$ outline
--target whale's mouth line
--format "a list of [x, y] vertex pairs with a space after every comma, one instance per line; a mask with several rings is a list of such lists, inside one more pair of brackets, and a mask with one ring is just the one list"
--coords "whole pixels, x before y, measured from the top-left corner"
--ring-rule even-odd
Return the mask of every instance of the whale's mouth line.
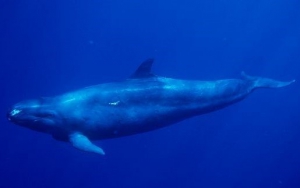
[[26, 116], [26, 118], [18, 117], [17, 114], [18, 114], [23, 110], [16, 110], [20, 112], [15, 112], [15, 110], [11, 111], [13, 112], [10, 112], [7, 118], [9, 121], [17, 124], [31, 123], [35, 123], [34, 124], [39, 122], [40, 121], [44, 119], [44, 118], [34, 116], [30, 115]]

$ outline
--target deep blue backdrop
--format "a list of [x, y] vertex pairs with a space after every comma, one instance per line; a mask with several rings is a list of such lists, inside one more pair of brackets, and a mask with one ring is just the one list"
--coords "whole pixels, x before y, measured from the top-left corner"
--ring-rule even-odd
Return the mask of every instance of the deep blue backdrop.
[[108, 154], [104, 157], [78, 151], [68, 144], [55, 141], [50, 136], [24, 129], [9, 123], [5, 117], [6, 111], [9, 106], [21, 100], [43, 96], [52, 96], [71, 90], [103, 82], [123, 80], [129, 76], [142, 61], [150, 57], [155, 57], [154, 73], [164, 76], [187, 79], [216, 79], [238, 77], [242, 69], [250, 74], [286, 80], [295, 79], [300, 80], [300, 0], [255, 0], [251, 1], [201, 0], [170, 1], [152, 0], [111, 1], [107, 0], [64, 0], [39, 1], [0, 0], [0, 81], [1, 89], [0, 171], [0, 187], [24, 188], [41, 187], [45, 188], [62, 187], [66, 188], [89, 187], [105, 187], [109, 188], [126, 187], [134, 188], [173, 187], [183, 187], [262, 188], [271, 187], [300, 188], [300, 182], [300, 106], [300, 97], [299, 81], [288, 87], [276, 90], [259, 90], [242, 102], [220, 111], [185, 121], [164, 129], [134, 136], [98, 142]]

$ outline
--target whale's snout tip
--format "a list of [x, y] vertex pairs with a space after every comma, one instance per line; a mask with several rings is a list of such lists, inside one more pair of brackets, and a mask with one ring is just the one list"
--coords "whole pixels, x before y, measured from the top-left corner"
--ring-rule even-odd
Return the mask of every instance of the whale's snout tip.
[[10, 117], [11, 112], [10, 108], [7, 112], [6, 116], [9, 121], [11, 121], [11, 115]]
[[9, 121], [12, 121], [12, 116], [13, 112], [12, 114], [13, 109], [11, 106], [7, 111], [6, 116]]
[[15, 118], [22, 110], [14, 108], [10, 108], [7, 112], [7, 114], [6, 115], [8, 120], [12, 122], [12, 120], [13, 122]]

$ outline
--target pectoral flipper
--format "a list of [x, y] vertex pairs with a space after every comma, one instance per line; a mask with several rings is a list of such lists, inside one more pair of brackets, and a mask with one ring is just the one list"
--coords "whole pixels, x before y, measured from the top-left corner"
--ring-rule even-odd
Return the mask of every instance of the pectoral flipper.
[[78, 132], [76, 132], [69, 135], [69, 140], [75, 148], [85, 151], [91, 152], [103, 155], [105, 155], [105, 153], [102, 148], [99, 147], [95, 145], [84, 135]]

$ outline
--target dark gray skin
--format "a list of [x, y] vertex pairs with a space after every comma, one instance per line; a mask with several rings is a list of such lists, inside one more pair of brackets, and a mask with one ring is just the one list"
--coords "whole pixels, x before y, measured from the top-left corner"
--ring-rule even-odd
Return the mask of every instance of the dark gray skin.
[[191, 117], [218, 110], [243, 99], [255, 89], [261, 87], [276, 88], [286, 86], [295, 81], [281, 82], [266, 78], [252, 77], [242, 74], [243, 79], [231, 79], [212, 81], [194, 81], [180, 80], [156, 76], [151, 73], [151, 67], [154, 60], [150, 59], [143, 63], [132, 76], [131, 78], [121, 82], [100, 84], [51, 98], [43, 98], [35, 100], [24, 101], [14, 105], [8, 113], [8, 119], [14, 123], [34, 130], [51, 134], [54, 138], [64, 141], [69, 141], [77, 148], [82, 150], [100, 154], [104, 154], [103, 150], [89, 141], [125, 136], [149, 131], [164, 127]]

